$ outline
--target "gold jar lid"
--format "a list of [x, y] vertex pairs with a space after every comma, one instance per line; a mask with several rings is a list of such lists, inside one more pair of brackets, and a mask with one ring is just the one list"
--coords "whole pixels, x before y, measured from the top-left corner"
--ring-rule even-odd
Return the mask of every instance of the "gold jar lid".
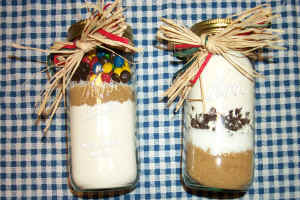
[[215, 18], [217, 19], [204, 20], [206, 21], [199, 22], [193, 25], [191, 28], [192, 31], [199, 36], [200, 35], [204, 33], [208, 33], [213, 34], [221, 31], [225, 29], [232, 21], [230, 18]]

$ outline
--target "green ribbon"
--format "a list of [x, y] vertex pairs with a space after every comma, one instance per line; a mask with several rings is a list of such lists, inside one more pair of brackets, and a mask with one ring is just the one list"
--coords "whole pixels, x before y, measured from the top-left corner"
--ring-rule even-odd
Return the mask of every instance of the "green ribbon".
[[250, 28], [269, 28], [271, 25], [271, 23], [267, 23], [265, 24], [261, 24], [249, 26], [244, 27], [243, 30]]
[[183, 51], [178, 51], [174, 53], [174, 56], [178, 58], [184, 58], [192, 56], [193, 54], [199, 50], [199, 48], [189, 48], [191, 49], [181, 50]]
[[175, 73], [173, 76], [172, 81], [174, 81], [177, 77], [179, 75], [183, 73], [191, 66], [194, 61], [195, 63], [196, 58], [193, 58], [191, 61], [185, 64], [184, 64], [183, 68], [180, 69], [176, 72]]

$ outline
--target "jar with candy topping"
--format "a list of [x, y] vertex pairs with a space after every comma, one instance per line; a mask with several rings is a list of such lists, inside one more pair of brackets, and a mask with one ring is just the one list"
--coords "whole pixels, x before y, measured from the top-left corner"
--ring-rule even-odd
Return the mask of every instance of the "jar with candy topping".
[[[115, 49], [101, 48], [97, 48], [86, 53], [72, 78], [68, 91], [68, 118], [69, 132], [68, 136], [69, 150], [69, 181], [73, 190], [83, 192], [110, 190], [127, 190], [135, 187], [138, 177], [138, 166], [136, 146], [136, 102], [134, 86], [134, 82], [133, 55], [126, 52], [122, 49]], [[84, 22], [82, 21], [72, 25], [69, 31], [68, 41], [74, 41], [84, 26]], [[130, 27], [125, 32], [125, 37], [132, 39]], [[50, 55], [48, 60], [55, 62], [54, 55]]]
[[[226, 59], [219, 55], [212, 55], [201, 75], [191, 90], [184, 106], [184, 143], [183, 170], [183, 179], [186, 186], [195, 189], [201, 189], [218, 191], [227, 190], [232, 190], [241, 191], [246, 190], [252, 184], [254, 165], [254, 82], [249, 80], [233, 67]], [[213, 34], [221, 30], [227, 26], [229, 20], [223, 19], [200, 22], [195, 25], [190, 29], [198, 35], [204, 33]], [[233, 61], [241, 66], [248, 71], [252, 71], [252, 66], [248, 58], [236, 52], [231, 52], [227, 54]], [[204, 98], [205, 104], [202, 103]]]

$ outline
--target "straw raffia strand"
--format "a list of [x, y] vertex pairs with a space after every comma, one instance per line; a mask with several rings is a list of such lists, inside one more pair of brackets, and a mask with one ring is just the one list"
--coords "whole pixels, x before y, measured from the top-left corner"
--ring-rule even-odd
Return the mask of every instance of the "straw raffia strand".
[[[85, 21], [85, 25], [81, 34], [81, 38], [74, 43], [77, 48], [64, 50], [64, 46], [74, 44], [71, 42], [64, 41], [55, 42], [51, 48], [47, 50], [22, 46], [17, 44], [12, 44], [13, 47], [21, 49], [34, 50], [46, 53], [51, 53], [60, 54], [63, 61], [60, 63], [63, 65], [57, 66], [60, 70], [53, 75], [47, 84], [45, 90], [42, 94], [42, 100], [37, 110], [37, 114], [39, 118], [43, 115], [49, 115], [50, 117], [47, 122], [44, 131], [45, 133], [49, 129], [52, 119], [61, 101], [65, 96], [66, 87], [68, 86], [82, 59], [86, 53], [98, 47], [104, 48], [113, 52], [112, 48], [123, 49], [130, 52], [139, 52], [141, 49], [134, 47], [130, 40], [128, 44], [118, 41], [112, 40], [96, 31], [100, 29], [117, 36], [122, 37], [128, 26], [126, 22], [123, 13], [124, 10], [121, 6], [121, 0], [116, 0], [104, 9], [104, 0], [99, 0], [96, 4], [86, 3], [85, 5], [88, 9], [90, 16]], [[56, 91], [56, 95], [53, 99], [50, 95]]]
[[[279, 16], [273, 14], [270, 5], [265, 4], [245, 11], [237, 15], [230, 17], [231, 23], [223, 30], [215, 34], [208, 33], [204, 33], [199, 36], [194, 33], [189, 29], [183, 26], [178, 25], [172, 20], [163, 18], [161, 19], [164, 25], [161, 25], [157, 33], [158, 40], [164, 40], [168, 42], [168, 50], [177, 50], [175, 45], [192, 45], [197, 47], [198, 49], [188, 61], [189, 62], [194, 59], [195, 55], [198, 58], [193, 61], [202, 64], [205, 56], [209, 53], [213, 54], [222, 55], [237, 70], [244, 76], [251, 81], [253, 81], [255, 77], [261, 77], [255, 70], [247, 71], [237, 63], [234, 63], [227, 54], [231, 52], [238, 52], [250, 58], [256, 58], [261, 57], [261, 52], [257, 51], [264, 48], [277, 49], [281, 50], [286, 48], [284, 48], [275, 44], [282, 41], [277, 34], [282, 32], [279, 30], [275, 30], [267, 27], [270, 25], [272, 19]], [[183, 98], [186, 98], [190, 89], [185, 89], [193, 87], [190, 82], [195, 76], [196, 71], [199, 69], [198, 64], [191, 64], [187, 70], [174, 80], [171, 86], [162, 96], [168, 98], [168, 106], [179, 96], [179, 102], [177, 103], [176, 110], [177, 111], [183, 103]], [[204, 99], [200, 100], [205, 104]], [[170, 49], [171, 46], [174, 49]]]

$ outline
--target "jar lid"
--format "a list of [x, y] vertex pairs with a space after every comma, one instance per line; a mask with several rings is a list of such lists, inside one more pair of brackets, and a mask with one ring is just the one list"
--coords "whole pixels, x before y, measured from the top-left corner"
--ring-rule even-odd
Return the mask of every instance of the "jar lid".
[[73, 41], [75, 38], [80, 37], [81, 34], [83, 29], [84, 29], [86, 22], [85, 20], [81, 20], [71, 25], [68, 30], [68, 41]]
[[199, 36], [200, 35], [204, 33], [208, 33], [213, 34], [221, 31], [225, 29], [232, 21], [230, 18], [215, 18], [217, 19], [204, 20], [206, 21], [199, 22], [193, 25], [191, 28], [192, 31]]

